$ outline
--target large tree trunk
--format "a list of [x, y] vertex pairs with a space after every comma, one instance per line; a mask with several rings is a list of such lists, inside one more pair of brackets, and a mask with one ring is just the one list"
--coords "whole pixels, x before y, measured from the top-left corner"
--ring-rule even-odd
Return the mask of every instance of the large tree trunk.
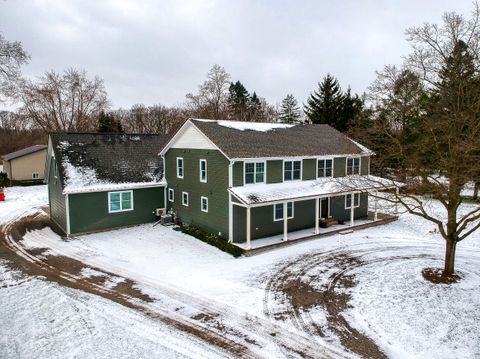
[[445, 262], [444, 267], [444, 274], [449, 275], [453, 274], [454, 272], [455, 259], [456, 247], [457, 243], [456, 241], [451, 239], [447, 239], [446, 242]]
[[480, 184], [480, 182], [475, 181], [474, 186], [473, 199], [476, 200], [478, 199], [478, 195]]

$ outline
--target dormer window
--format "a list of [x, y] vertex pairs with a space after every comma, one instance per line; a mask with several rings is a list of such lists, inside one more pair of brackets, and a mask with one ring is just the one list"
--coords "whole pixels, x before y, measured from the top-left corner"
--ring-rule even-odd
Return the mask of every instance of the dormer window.
[[347, 158], [347, 163], [346, 174], [349, 175], [356, 175], [360, 174], [360, 158], [356, 157], [357, 158]]
[[260, 183], [264, 183], [265, 181], [265, 162], [246, 162], [245, 165], [244, 169], [245, 173], [244, 183], [247, 184]]
[[299, 180], [301, 179], [301, 165], [302, 161], [301, 160], [298, 160], [294, 161], [284, 161], [284, 181]]
[[333, 175], [333, 160], [331, 159], [318, 159], [317, 164], [317, 178], [328, 177], [332, 177]]

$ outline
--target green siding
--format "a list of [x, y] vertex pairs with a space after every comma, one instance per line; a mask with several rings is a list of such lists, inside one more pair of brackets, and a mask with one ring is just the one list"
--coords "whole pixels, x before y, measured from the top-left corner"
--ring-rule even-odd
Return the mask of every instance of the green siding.
[[[283, 221], [273, 221], [273, 204], [267, 206], [251, 208], [251, 238], [254, 239], [281, 234], [283, 233]], [[298, 201], [294, 203], [294, 217], [288, 220], [288, 230], [289, 232], [307, 228], [313, 228], [315, 225], [315, 200], [306, 200], [304, 201]], [[239, 206], [234, 206], [234, 242], [238, 243], [245, 242], [246, 238], [246, 209]], [[331, 216], [338, 220], [348, 221], [350, 218], [350, 210], [345, 210], [344, 196], [331, 197]], [[354, 210], [354, 215], [355, 219], [363, 218], [367, 216], [368, 206], [368, 198], [367, 194], [361, 194], [360, 207]]]
[[363, 156], [365, 157], [361, 157], [361, 175], [368, 175], [369, 173], [370, 157], [368, 156]]
[[59, 177], [56, 180], [54, 177], [54, 169], [56, 165], [56, 161], [52, 158], [50, 162], [49, 174], [48, 183], [49, 205], [50, 209], [50, 216], [53, 221], [66, 233], [67, 232], [66, 217], [65, 195], [62, 194], [62, 189]]
[[70, 226], [72, 234], [76, 233], [89, 232], [151, 222], [155, 221], [158, 218], [152, 213], [155, 208], [160, 208], [164, 207], [164, 187], [133, 189], [133, 199], [134, 209], [131, 211], [112, 213], [108, 213], [108, 192], [97, 192], [74, 194], [69, 194], [70, 220]]
[[243, 186], [244, 179], [243, 170], [243, 161], [235, 161], [233, 165], [233, 186]]
[[303, 159], [302, 168], [302, 179], [305, 180], [311, 180], [316, 179], [316, 159]]
[[334, 158], [334, 177], [344, 177], [346, 174], [346, 158], [344, 157], [336, 157], [338, 158]]
[[268, 160], [267, 163], [267, 183], [279, 183], [283, 181], [283, 161], [281, 160]]
[[[165, 166], [168, 188], [173, 188], [175, 197], [173, 202], [167, 202], [168, 209], [172, 208], [183, 223], [200, 227], [209, 232], [216, 234], [220, 232], [223, 238], [228, 238], [228, 168], [229, 162], [226, 157], [216, 150], [182, 149], [169, 149], [165, 155]], [[199, 171], [199, 159], [207, 159], [207, 183], [200, 182]], [[184, 179], [176, 178], [176, 157], [183, 157], [184, 161]], [[201, 196], [208, 197], [208, 213], [201, 212]], [[182, 192], [188, 192], [189, 196], [189, 206], [187, 207], [182, 205]], [[239, 169], [234, 166], [234, 172]]]

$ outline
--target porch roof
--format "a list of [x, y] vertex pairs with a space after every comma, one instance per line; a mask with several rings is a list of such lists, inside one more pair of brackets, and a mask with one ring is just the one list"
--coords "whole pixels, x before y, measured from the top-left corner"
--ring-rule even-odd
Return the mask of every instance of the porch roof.
[[354, 192], [365, 192], [373, 190], [384, 190], [396, 187], [402, 186], [401, 183], [375, 176], [370, 175], [366, 176], [354, 175], [345, 177], [331, 178], [320, 178], [315, 180], [297, 181], [290, 181], [272, 184], [255, 184], [229, 188], [229, 192], [245, 205], [250, 206], [273, 203], [288, 200], [299, 200], [332, 195], [339, 195]]

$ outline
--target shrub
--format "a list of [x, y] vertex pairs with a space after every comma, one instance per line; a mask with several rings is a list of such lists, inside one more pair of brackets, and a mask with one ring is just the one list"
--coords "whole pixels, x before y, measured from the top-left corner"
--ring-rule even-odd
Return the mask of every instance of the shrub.
[[216, 235], [208, 233], [197, 227], [184, 225], [181, 227], [182, 233], [188, 234], [200, 240], [217, 248], [234, 256], [234, 257], [238, 257], [242, 255], [244, 251], [240, 248], [228, 242], [221, 238]]

